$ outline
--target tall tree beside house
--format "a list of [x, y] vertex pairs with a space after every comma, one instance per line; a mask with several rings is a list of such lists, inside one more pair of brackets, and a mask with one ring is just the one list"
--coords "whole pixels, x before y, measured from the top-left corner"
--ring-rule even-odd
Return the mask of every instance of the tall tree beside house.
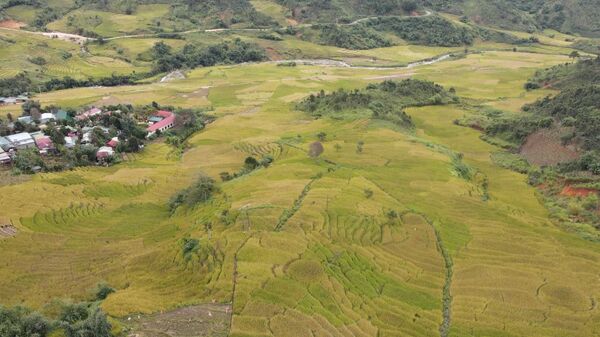
[[21, 107], [22, 109], [22, 115], [25, 116], [31, 116], [32, 112], [38, 111], [38, 114], [41, 109], [41, 105], [39, 101], [29, 100], [27, 100], [27, 101], [23, 103]]
[[14, 159], [14, 165], [15, 169], [21, 172], [30, 174], [34, 173], [34, 169], [37, 167], [44, 168], [45, 166], [44, 162], [40, 156], [37, 149], [25, 149], [18, 152]]

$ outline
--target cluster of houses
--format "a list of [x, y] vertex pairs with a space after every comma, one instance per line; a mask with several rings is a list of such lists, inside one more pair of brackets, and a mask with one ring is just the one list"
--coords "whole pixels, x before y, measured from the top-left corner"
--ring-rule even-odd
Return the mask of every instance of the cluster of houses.
[[0, 97], [0, 105], [11, 105], [18, 104], [26, 102], [29, 98], [28, 99], [27, 95], [18, 95], [20, 96], [12, 97]]
[[0, 137], [0, 164], [10, 164], [16, 151], [33, 148], [37, 148], [41, 154], [45, 155], [54, 152], [55, 148], [51, 139], [40, 131], [31, 133], [24, 132], [11, 135], [4, 137]]
[[[20, 117], [16, 120], [24, 125], [34, 124], [42, 131], [32, 132], [22, 132], [9, 135], [4, 137], [0, 137], [0, 164], [10, 164], [19, 150], [34, 148], [38, 148], [40, 155], [46, 155], [56, 153], [56, 148], [50, 137], [42, 132], [47, 128], [49, 123], [53, 122], [72, 121], [73, 119], [65, 110], [59, 110], [53, 113], [42, 113], [39, 119], [35, 120], [30, 116]], [[74, 147], [78, 144], [84, 145], [92, 143], [94, 130], [98, 129], [107, 136], [111, 129], [88, 122], [86, 127], [76, 128], [68, 125], [62, 126], [68, 130], [68, 134], [64, 138], [64, 147], [68, 149]], [[146, 131], [148, 132], [148, 137], [167, 130], [173, 127], [175, 122], [175, 116], [172, 112], [166, 111], [158, 111], [148, 119]], [[96, 159], [99, 161], [104, 161], [115, 154], [115, 150], [120, 142], [118, 137], [113, 137], [96, 151]], [[94, 107], [81, 113], [74, 117], [75, 120], [80, 121], [93, 120], [94, 117], [104, 114], [114, 113], [110, 111], [104, 111], [99, 108]]]

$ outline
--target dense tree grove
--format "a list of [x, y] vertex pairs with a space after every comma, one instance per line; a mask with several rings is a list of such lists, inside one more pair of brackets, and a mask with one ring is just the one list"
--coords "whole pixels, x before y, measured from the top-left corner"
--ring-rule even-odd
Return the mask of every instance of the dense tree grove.
[[0, 96], [16, 96], [21, 94], [27, 92], [31, 91], [32, 87], [32, 82], [30, 78], [25, 74], [21, 73], [16, 76], [11, 78], [0, 79]]
[[329, 116], [338, 118], [363, 116], [386, 120], [403, 127], [413, 127], [412, 119], [404, 111], [404, 107], [444, 104], [456, 100], [455, 96], [444, 90], [444, 88], [432, 82], [411, 79], [400, 81], [385, 81], [381, 83], [368, 85], [365, 89], [348, 91], [341, 89], [328, 94], [322, 91], [316, 95], [311, 95], [297, 104], [297, 108], [307, 112], [316, 117]]
[[7, 337], [46, 337], [51, 329], [50, 322], [38, 313], [23, 307], [5, 308], [0, 306], [0, 336]]
[[232, 41], [228, 41], [208, 46], [199, 46], [188, 43], [180, 52], [173, 52], [170, 47], [161, 42], [155, 44], [152, 50], [155, 65], [154, 68], [155, 72], [165, 72], [182, 68], [195, 68], [201, 66], [212, 66], [218, 64], [236, 64], [246, 62], [261, 61], [267, 58], [263, 49], [253, 43], [242, 42], [239, 38]]
[[366, 24], [380, 31], [389, 31], [397, 35], [403, 39], [414, 43], [435, 46], [454, 46], [469, 45], [473, 43], [474, 35], [472, 31], [465, 27], [460, 27], [449, 21], [439, 16], [431, 16], [427, 17], [410, 17], [404, 18], [392, 17], [378, 18], [370, 21]]
[[81, 302], [74, 304], [63, 304], [59, 317], [55, 321], [47, 318], [38, 313], [27, 308], [18, 306], [13, 308], [7, 308], [0, 306], [0, 336], [5, 337], [45, 337], [58, 334], [67, 337], [111, 337], [111, 326], [105, 313], [100, 309], [96, 303]]
[[193, 207], [198, 204], [206, 202], [212, 198], [213, 194], [218, 190], [214, 180], [207, 176], [201, 175], [191, 186], [177, 193], [170, 199], [169, 206], [171, 211], [174, 212], [180, 205], [186, 205], [189, 207]]
[[417, 10], [420, 6], [418, 1], [412, 0], [368, 0], [344, 2], [342, 3], [329, 0], [276, 0], [282, 5], [289, 8], [296, 20], [317, 20], [321, 22], [332, 22], [337, 19], [352, 18], [362, 17], [366, 15], [374, 16], [375, 15], [405, 15]]
[[362, 25], [344, 26], [330, 24], [328, 25], [321, 25], [314, 28], [319, 29], [319, 43], [326, 45], [331, 45], [343, 48], [360, 50], [392, 46], [391, 42], [379, 33]]
[[14, 77], [5, 79], [0, 79], [0, 96], [16, 96], [25, 93], [41, 92], [82, 87], [101, 86], [114, 86], [134, 84], [138, 80], [148, 76], [147, 74], [115, 75], [99, 78], [91, 78], [80, 80], [67, 76], [63, 78], [54, 78], [42, 83], [34, 83], [27, 74], [21, 73]]

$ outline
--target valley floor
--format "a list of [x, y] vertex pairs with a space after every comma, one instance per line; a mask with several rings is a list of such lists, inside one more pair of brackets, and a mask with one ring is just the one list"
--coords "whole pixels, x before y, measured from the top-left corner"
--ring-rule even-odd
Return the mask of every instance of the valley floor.
[[[411, 69], [355, 69], [313, 66], [279, 67], [273, 63], [194, 69], [187, 79], [129, 87], [75, 89], [38, 95], [42, 104], [88, 104], [108, 97], [135, 104], [156, 101], [164, 105], [213, 106], [218, 119], [188, 141], [192, 147], [178, 159], [167, 144], [151, 144], [137, 159], [109, 168], [85, 168], [69, 172], [37, 175], [31, 181], [0, 187], [1, 216], [11, 220], [19, 231], [15, 237], [0, 240], [0, 294], [3, 304], [24, 304], [40, 308], [55, 298], [82, 298], [101, 280], [118, 289], [101, 305], [111, 315], [121, 317], [137, 312], [148, 313], [212, 301], [232, 305], [231, 336], [596, 336], [600, 334], [600, 246], [556, 227], [523, 176], [492, 164], [490, 154], [498, 149], [480, 140], [478, 131], [454, 125], [453, 121], [470, 112], [459, 105], [412, 108], [408, 110], [418, 128], [411, 134], [380, 121], [313, 119], [294, 109], [294, 102], [321, 89], [358, 88], [383, 78], [413, 76], [455, 88], [458, 96], [484, 104], [514, 106], [536, 99], [521, 88], [536, 69], [567, 61], [563, 55], [492, 51]], [[170, 214], [167, 204], [170, 197], [203, 173], [218, 179], [220, 173], [240, 170], [247, 156], [273, 155], [273, 165], [219, 185], [221, 190], [207, 205]], [[466, 181], [452, 173], [451, 153], [463, 153], [465, 162], [476, 170], [480, 180]], [[319, 132], [326, 132], [325, 150], [320, 159], [309, 158], [306, 151]], [[181, 239], [185, 236], [200, 239], [200, 253], [190, 257], [181, 255]], [[194, 94], [209, 86], [208, 95]], [[357, 151], [358, 141], [365, 142], [362, 151]]]

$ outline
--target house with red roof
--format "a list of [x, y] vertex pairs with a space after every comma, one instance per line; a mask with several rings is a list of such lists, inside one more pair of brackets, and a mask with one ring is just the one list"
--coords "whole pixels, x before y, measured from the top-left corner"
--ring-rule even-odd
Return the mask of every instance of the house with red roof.
[[147, 129], [148, 136], [152, 136], [157, 132], [163, 132], [173, 127], [175, 120], [175, 115], [171, 112], [162, 110], [155, 113], [149, 120], [149, 125]]
[[94, 108], [91, 109], [84, 112], [80, 114], [76, 117], [79, 120], [84, 120], [91, 117], [96, 116], [102, 113], [102, 110], [94, 107]]
[[119, 141], [118, 137], [113, 137], [112, 139], [108, 141], [106, 145], [114, 149], [115, 148], [118, 146], [119, 142]]
[[47, 154], [50, 152], [54, 151], [55, 148], [51, 139], [47, 136], [40, 136], [35, 138], [35, 143], [38, 148], [40, 152], [40, 154]]
[[105, 147], [107, 146], [99, 148], [96, 154], [96, 158], [98, 161], [102, 161], [106, 160], [110, 157], [111, 157], [115, 154], [114, 150], [110, 147]]

